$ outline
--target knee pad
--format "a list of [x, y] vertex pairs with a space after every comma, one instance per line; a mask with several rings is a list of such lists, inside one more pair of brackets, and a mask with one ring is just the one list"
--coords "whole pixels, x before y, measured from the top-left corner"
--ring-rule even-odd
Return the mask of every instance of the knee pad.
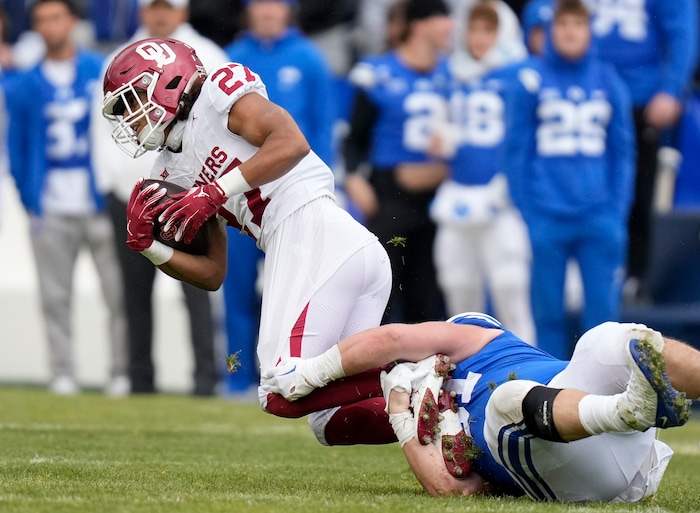
[[488, 404], [488, 408], [493, 408], [498, 415], [508, 422], [516, 424], [523, 421], [523, 401], [530, 390], [540, 384], [533, 381], [525, 380], [512, 380], [504, 383], [497, 387], [492, 394]]

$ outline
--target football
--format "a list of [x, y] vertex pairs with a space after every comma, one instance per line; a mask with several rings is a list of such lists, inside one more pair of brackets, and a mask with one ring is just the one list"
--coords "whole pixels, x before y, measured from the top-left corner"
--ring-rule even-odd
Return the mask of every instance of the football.
[[[174, 238], [175, 230], [164, 231], [160, 223], [156, 220], [154, 224], [154, 238], [160, 242], [177, 250], [196, 255], [202, 255], [206, 254], [209, 248], [209, 223], [205, 223], [196, 234], [190, 244], [186, 244], [182, 241], [177, 242]], [[173, 195], [186, 190], [185, 188], [170, 182], [153, 179], [145, 179], [141, 189], [142, 189], [154, 183], [156, 183], [166, 189], [166, 195], [160, 200], [161, 202]]]

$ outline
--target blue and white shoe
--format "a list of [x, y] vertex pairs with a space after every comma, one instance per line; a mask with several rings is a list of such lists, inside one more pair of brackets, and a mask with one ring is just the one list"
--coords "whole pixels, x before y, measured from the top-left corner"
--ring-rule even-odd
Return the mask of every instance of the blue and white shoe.
[[663, 339], [657, 332], [643, 338], [630, 340], [628, 347], [628, 359], [632, 373], [627, 388], [618, 401], [618, 413], [625, 423], [632, 429], [644, 431], [651, 427], [666, 428], [680, 426], [689, 420], [691, 401], [686, 398], [686, 394], [673, 388], [665, 370], [665, 362], [662, 355], [665, 343]]

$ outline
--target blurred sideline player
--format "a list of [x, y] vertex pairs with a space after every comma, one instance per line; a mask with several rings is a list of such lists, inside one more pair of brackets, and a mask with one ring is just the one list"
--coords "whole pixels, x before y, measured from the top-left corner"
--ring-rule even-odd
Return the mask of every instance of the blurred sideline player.
[[[97, 174], [98, 185], [106, 194], [108, 210], [116, 235], [118, 254], [124, 280], [129, 334], [129, 373], [132, 393], [152, 393], [156, 392], [153, 356], [154, 318], [153, 290], [157, 271], [148, 261], [126, 247], [126, 208], [133, 186], [140, 177], [148, 176], [156, 156], [155, 152], [138, 160], [128, 157], [115, 146], [111, 139], [109, 124], [102, 115], [102, 95], [96, 93], [91, 109], [91, 135], [93, 146], [93, 165]], [[130, 42], [149, 37], [174, 37], [194, 47], [208, 71], [227, 61], [226, 53], [213, 42], [197, 33], [188, 22], [188, 0], [139, 0], [140, 25]], [[214, 325], [210, 293], [182, 282], [182, 290], [189, 321], [189, 335], [194, 357], [193, 394], [199, 396], [209, 396], [215, 393], [224, 367], [216, 364]], [[102, 76], [112, 56], [116, 55], [117, 50], [107, 59]]]
[[447, 6], [443, 0], [409, 0], [402, 5], [405, 24], [397, 46], [382, 54], [364, 57], [350, 72], [349, 79], [354, 88], [349, 131], [344, 143], [344, 156], [347, 173], [345, 187], [349, 197], [363, 214], [366, 224], [388, 247], [394, 278], [391, 300], [385, 320], [412, 322], [444, 317], [443, 297], [437, 283], [432, 251], [435, 237], [435, 225], [428, 215], [428, 207], [438, 186], [446, 176], [447, 167], [443, 159], [429, 155], [432, 131], [447, 118], [448, 75], [445, 54], [449, 49], [452, 25]]
[[[700, 352], [640, 324], [603, 323], [581, 336], [571, 361], [561, 361], [519, 339], [489, 315], [465, 312], [445, 322], [385, 325], [350, 337], [314, 359], [287, 359], [261, 379], [264, 388], [301, 402], [337, 380], [398, 360], [414, 363], [401, 363], [381, 376], [391, 421], [413, 473], [431, 495], [486, 493], [530, 496], [533, 500], [572, 502], [636, 502], [656, 492], [673, 452], [666, 444], [655, 439], [655, 426], [665, 428], [683, 425], [690, 416], [690, 400], [700, 397]], [[435, 352], [446, 356], [427, 357]]]
[[634, 160], [635, 150], [628, 90], [612, 66], [599, 60], [591, 46], [592, 36], [588, 11], [581, 0], [559, 0], [556, 5], [543, 56], [534, 56], [518, 67], [507, 89], [506, 116], [507, 121], [503, 154], [503, 169], [508, 175], [511, 196], [527, 224], [532, 251], [531, 303], [536, 329], [538, 347], [559, 358], [567, 358], [572, 353], [564, 297], [567, 264], [570, 259], [578, 263], [583, 284], [584, 300], [581, 329], [585, 330], [605, 321], [619, 319], [625, 255], [627, 248], [627, 223], [634, 184]]
[[449, 115], [449, 122], [436, 138], [436, 152], [449, 159], [450, 175], [439, 187], [430, 208], [430, 215], [437, 226], [434, 253], [438, 282], [444, 295], [448, 316], [465, 311], [485, 311], [487, 292], [495, 313], [506, 326], [524, 340], [535, 344], [535, 332], [530, 303], [530, 250], [527, 228], [509, 196], [507, 180], [501, 167], [500, 154], [505, 133], [505, 112], [504, 89], [509, 81], [502, 77], [502, 68], [525, 57], [526, 51], [519, 35], [504, 34], [500, 12], [509, 9], [504, 3], [488, 0], [476, 4], [467, 12], [466, 49], [450, 56], [449, 62], [452, 79]]
[[[242, 64], [228, 63], [206, 74], [193, 49], [177, 40], [162, 38], [139, 41], [122, 50], [111, 62], [104, 81], [104, 112], [113, 125], [113, 137], [122, 148], [135, 157], [149, 150], [161, 150], [150, 175], [192, 189], [158, 204], [165, 191], [156, 187], [135, 186], [128, 209], [128, 246], [144, 255], [167, 274], [210, 291], [219, 288], [226, 273], [226, 233], [222, 226], [211, 230], [209, 254], [198, 256], [175, 250], [153, 239], [154, 219], [160, 219], [177, 240], [190, 241], [203, 224], [218, 213], [232, 226], [253, 237], [265, 254], [261, 322], [258, 343], [258, 356], [262, 372], [274, 366], [282, 357], [310, 357], [321, 353], [348, 335], [379, 324], [391, 289], [391, 269], [387, 253], [376, 237], [335, 203], [332, 170], [313, 152], [289, 113], [268, 100], [261, 77]], [[308, 419], [317, 438], [324, 444], [381, 443], [395, 439], [383, 413], [384, 404], [381, 398], [314, 414]], [[287, 401], [261, 391], [261, 407], [276, 415]]]
[[29, 216], [31, 241], [34, 255], [50, 360], [51, 382], [48, 389], [55, 394], [72, 395], [79, 391], [73, 358], [72, 310], [74, 269], [81, 249], [88, 248], [94, 261], [108, 313], [111, 365], [110, 378], [104, 392], [119, 397], [128, 393], [126, 331], [127, 325], [120, 271], [111, 224], [104, 210], [104, 198], [97, 190], [95, 173], [90, 161], [89, 127], [90, 123], [89, 108], [99, 77], [103, 56], [74, 46], [72, 35], [78, 20], [76, 5], [70, 0], [40, 0], [32, 4], [30, 14], [33, 28], [45, 42], [46, 54], [35, 67], [15, 74], [7, 83], [7, 104], [9, 116], [9, 136], [10, 168], [23, 205]]
[[[637, 151], [633, 201], [628, 224], [629, 249], [627, 253], [627, 279], [624, 286], [624, 300], [630, 302], [648, 300], [648, 291], [644, 282], [648, 260], [651, 214], [659, 164], [659, 144], [663, 137], [676, 126], [682, 109], [682, 98], [688, 92], [698, 55], [698, 2], [693, 0], [654, 0], [615, 2], [604, 0], [584, 0], [591, 14], [591, 24], [598, 58], [613, 65], [629, 89], [630, 93]], [[529, 27], [547, 27], [556, 4], [556, 0], [531, 0], [523, 13]]]
[[688, 92], [698, 57], [698, 2], [694, 0], [653, 0], [622, 2], [612, 2], [600, 0], [585, 0], [592, 14], [592, 29], [600, 59], [613, 64], [630, 91], [637, 151], [633, 200], [628, 224], [629, 250], [627, 254], [627, 278], [623, 291], [625, 301], [647, 300], [649, 292], [645, 283], [649, 254], [652, 207], [658, 172], [658, 155], [660, 142], [666, 131], [676, 126], [682, 109], [681, 99]]

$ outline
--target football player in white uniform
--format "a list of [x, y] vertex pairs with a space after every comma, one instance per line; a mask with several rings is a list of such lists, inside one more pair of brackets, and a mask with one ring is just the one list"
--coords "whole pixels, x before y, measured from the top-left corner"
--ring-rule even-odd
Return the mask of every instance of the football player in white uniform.
[[[189, 190], [159, 203], [166, 191], [156, 185], [142, 189], [141, 181], [134, 187], [127, 214], [129, 247], [142, 253], [167, 274], [205, 289], [218, 289], [226, 272], [226, 236], [220, 222], [211, 230], [209, 254], [198, 256], [171, 249], [153, 238], [154, 221], [158, 220], [180, 240], [190, 241], [202, 225], [217, 215], [255, 239], [265, 253], [262, 313], [257, 351], [262, 373], [284, 358], [318, 356], [344, 337], [379, 324], [391, 291], [391, 268], [386, 251], [376, 237], [335, 203], [333, 172], [312, 150], [289, 113], [267, 99], [265, 86], [258, 75], [242, 64], [228, 63], [206, 73], [193, 49], [176, 39], [154, 38], [135, 42], [116, 54], [105, 75], [103, 112], [113, 125], [113, 139], [134, 158], [149, 150], [161, 150], [150, 177], [175, 183]], [[396, 440], [386, 417], [382, 395], [362, 402], [319, 412], [324, 404], [337, 404], [337, 397], [325, 399], [322, 394], [301, 408], [277, 396], [268, 396], [261, 390], [261, 407], [280, 416], [301, 416], [316, 411], [308, 420], [321, 444], [386, 443]], [[379, 383], [376, 373], [368, 378], [373, 384]], [[356, 393], [349, 403], [359, 400]]]

